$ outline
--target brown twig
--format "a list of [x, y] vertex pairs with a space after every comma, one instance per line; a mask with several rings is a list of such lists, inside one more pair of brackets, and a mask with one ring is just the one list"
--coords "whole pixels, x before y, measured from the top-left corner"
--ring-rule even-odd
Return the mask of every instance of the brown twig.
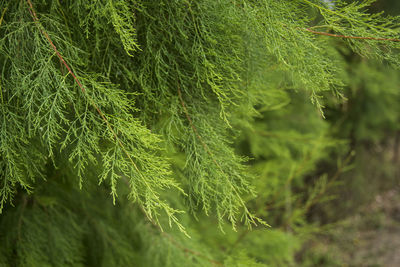
[[304, 30], [309, 32], [315, 34], [333, 37], [340, 38], [350, 39], [367, 40], [385, 41], [400, 42], [400, 39], [392, 38], [387, 38], [371, 37], [353, 36], [342, 35], [329, 33], [325, 32], [316, 31], [309, 28], [305, 28]]

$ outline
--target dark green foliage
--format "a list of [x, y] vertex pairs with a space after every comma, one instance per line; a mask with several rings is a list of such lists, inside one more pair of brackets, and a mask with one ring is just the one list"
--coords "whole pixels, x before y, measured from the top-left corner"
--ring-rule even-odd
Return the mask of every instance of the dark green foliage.
[[[397, 65], [399, 43], [386, 40], [398, 37], [397, 18], [366, 14], [365, 8], [373, 1], [347, 4], [338, 1], [333, 9], [318, 1], [299, 0], [287, 1], [272, 0], [252, 1], [213, 0], [191, 1], [120, 1], [114, 0], [80, 1], [0, 1], [0, 59], [1, 65], [0, 94], [0, 244], [0, 264], [16, 266], [260, 266], [294, 265], [294, 254], [314, 228], [307, 225], [306, 216], [313, 205], [324, 200], [323, 194], [331, 184], [329, 173], [317, 168], [322, 161], [332, 165], [331, 157], [346, 159], [346, 135], [332, 135], [330, 121], [323, 120], [323, 103], [329, 104], [328, 115], [332, 117], [341, 98], [339, 92], [345, 83], [346, 62], [342, 55], [344, 46], [361, 55]], [[371, 124], [398, 130], [398, 117], [390, 109], [387, 121], [361, 123], [354, 126], [361, 136]], [[364, 104], [381, 94], [381, 87], [372, 79], [366, 82], [370, 87]], [[374, 39], [334, 38], [311, 32], [321, 29], [348, 36], [369, 37]], [[394, 91], [385, 95], [384, 107], [393, 101]], [[344, 160], [336, 166], [342, 172], [348, 162]], [[275, 228], [268, 231], [265, 222]], [[385, 71], [376, 69], [379, 76]]]

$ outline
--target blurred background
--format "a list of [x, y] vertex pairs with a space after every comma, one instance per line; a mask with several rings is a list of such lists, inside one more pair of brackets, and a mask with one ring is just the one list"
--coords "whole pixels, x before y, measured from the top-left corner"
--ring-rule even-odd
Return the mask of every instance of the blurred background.
[[[269, 231], [255, 230], [251, 231], [241, 230], [233, 247], [252, 248], [251, 256], [272, 266], [400, 266], [400, 167], [400, 72], [386, 63], [363, 58], [353, 53], [337, 39], [346, 72], [341, 74], [346, 85], [341, 93], [345, 100], [341, 100], [329, 93], [324, 96], [324, 120], [320, 119], [315, 108], [304, 95], [295, 90], [270, 97], [280, 104], [267, 106], [255, 132], [249, 132], [243, 136], [243, 142], [238, 149], [242, 151], [250, 150], [249, 155], [253, 156], [252, 166], [259, 179], [255, 182], [259, 197], [249, 201], [253, 210], [265, 217], [272, 227]], [[400, 15], [400, 0], [378, 0], [372, 6], [371, 12]], [[270, 82], [275, 77], [263, 77]], [[284, 106], [285, 98], [290, 105]], [[326, 1], [329, 6], [333, 1]]]
[[[304, 181], [308, 184], [313, 183], [324, 188], [326, 200], [319, 198], [316, 204], [310, 205], [306, 212], [307, 223], [319, 225], [320, 229], [315, 229], [315, 234], [297, 253], [297, 262], [305, 266], [400, 266], [400, 198], [399, 189], [400, 167], [400, 72], [381, 62], [368, 61], [344, 50], [342, 51], [347, 67], [347, 84], [344, 95], [348, 100], [338, 106], [333, 98], [326, 103], [326, 120], [334, 134], [331, 138], [336, 144], [330, 153], [332, 159], [334, 154], [343, 155], [344, 150], [347, 155], [337, 162], [336, 166], [330, 161], [320, 161], [312, 175], [308, 174]], [[400, 15], [400, 0], [379, 0], [374, 3], [372, 12], [382, 12], [392, 15]], [[290, 218], [286, 225], [293, 227], [296, 209], [285, 204]], [[294, 188], [301, 188], [301, 185], [293, 185]], [[323, 179], [324, 176], [328, 177], [326, 184]]]

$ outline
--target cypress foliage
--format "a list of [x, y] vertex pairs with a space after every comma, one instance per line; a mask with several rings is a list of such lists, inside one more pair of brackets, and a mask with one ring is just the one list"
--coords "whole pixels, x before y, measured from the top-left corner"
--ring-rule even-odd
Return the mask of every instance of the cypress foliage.
[[325, 174], [300, 202], [301, 206], [294, 206], [291, 187], [304, 188], [305, 177], [342, 142], [329, 135], [329, 124], [322, 119], [325, 93], [341, 98], [340, 88], [344, 85], [346, 64], [340, 51], [344, 45], [359, 55], [397, 66], [399, 62], [398, 18], [366, 13], [371, 1], [347, 3], [338, 0], [334, 6], [315, 0], [263, 0], [259, 1], [213, 0], [190, 1], [44, 0], [10, 1], [0, 0], [0, 60], [1, 64], [0, 117], [0, 263], [7, 266], [254, 266], [290, 264], [302, 240], [280, 229], [266, 230], [267, 222], [278, 227], [286, 216], [286, 228], [306, 234], [305, 213], [321, 196], [329, 183]]

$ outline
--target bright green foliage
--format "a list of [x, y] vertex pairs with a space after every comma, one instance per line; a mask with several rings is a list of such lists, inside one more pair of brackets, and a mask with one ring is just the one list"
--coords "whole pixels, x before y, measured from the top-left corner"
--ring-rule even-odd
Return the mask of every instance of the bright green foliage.
[[[309, 30], [331, 30], [335, 34], [375, 38], [375, 40], [342, 38], [354, 52], [397, 65], [399, 42], [384, 40], [398, 37], [397, 18], [366, 14], [365, 9], [372, 1], [349, 4], [338, 2], [332, 8], [319, 1], [298, 0], [286, 1], [273, 0], [129, 1], [108, 0], [0, 1], [0, 63], [1, 70], [0, 151], [0, 230], [0, 240], [0, 263], [22, 266], [208, 266], [224, 264], [228, 266], [256, 266], [293, 264], [293, 255], [300, 245], [300, 239], [280, 229], [268, 230], [262, 226], [249, 233], [247, 228], [268, 222], [275, 227], [286, 221], [286, 228], [306, 232], [305, 214], [315, 202], [320, 201], [328, 183], [323, 173], [308, 194], [291, 196], [292, 187], [305, 188], [305, 176], [316, 171], [318, 162], [329, 159], [331, 150], [344, 143], [329, 135], [329, 123], [322, 120], [323, 98], [324, 91], [337, 95], [344, 82], [346, 64], [340, 53], [342, 44], [337, 38], [322, 36]], [[158, 228], [169, 224], [168, 233], [161, 233]], [[216, 236], [207, 238], [208, 231]], [[190, 234], [191, 240], [180, 232]], [[274, 206], [273, 213], [266, 206]]]

